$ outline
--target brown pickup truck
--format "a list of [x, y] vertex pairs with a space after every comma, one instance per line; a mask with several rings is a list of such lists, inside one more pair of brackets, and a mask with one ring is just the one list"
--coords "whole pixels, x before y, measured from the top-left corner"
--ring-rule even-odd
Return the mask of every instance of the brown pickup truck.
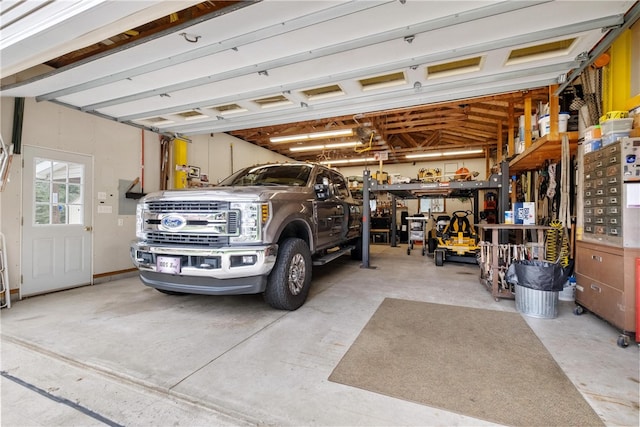
[[310, 288], [312, 265], [322, 265], [350, 251], [353, 259], [362, 259], [362, 202], [353, 199], [346, 180], [339, 172], [318, 164], [304, 163], [276, 163], [249, 167], [236, 172], [215, 187], [203, 189], [168, 190], [150, 194], [141, 199], [137, 208], [136, 240], [131, 244], [131, 256], [143, 283], [167, 294], [197, 294], [220, 295], [262, 293], [267, 303], [278, 309], [295, 310], [305, 302]]

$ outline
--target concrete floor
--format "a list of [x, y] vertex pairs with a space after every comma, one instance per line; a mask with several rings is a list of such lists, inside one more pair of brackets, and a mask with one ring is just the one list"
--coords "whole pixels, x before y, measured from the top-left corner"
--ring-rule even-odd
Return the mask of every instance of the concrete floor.
[[[431, 426], [492, 425], [488, 422], [335, 383], [326, 380], [384, 298], [389, 297], [514, 312], [514, 300], [494, 301], [489, 292], [478, 283], [478, 266], [449, 263], [436, 268], [432, 259], [414, 251], [408, 257], [405, 245], [395, 248], [375, 244], [371, 249], [371, 269], [364, 269], [346, 257], [314, 270], [313, 288], [306, 304], [294, 313], [272, 310], [257, 296], [212, 297], [196, 296], [170, 297], [142, 285], [136, 277], [26, 299], [1, 312], [2, 357], [1, 426], [84, 426], [109, 424], [133, 426], [188, 425], [427, 425]], [[593, 315], [573, 316], [573, 303], [561, 302], [558, 319], [524, 318], [562, 368], [607, 426], [637, 426], [639, 422], [639, 347], [634, 343], [624, 350], [616, 345], [618, 331]], [[509, 335], [509, 325], [495, 325], [496, 331]]]

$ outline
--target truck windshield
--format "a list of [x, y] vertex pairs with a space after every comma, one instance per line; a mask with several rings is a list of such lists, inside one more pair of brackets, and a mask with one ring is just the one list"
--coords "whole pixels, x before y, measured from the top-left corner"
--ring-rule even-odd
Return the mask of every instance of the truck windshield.
[[253, 166], [239, 171], [222, 181], [219, 186], [254, 186], [258, 185], [277, 186], [306, 186], [312, 169], [312, 165], [288, 165], [278, 164], [274, 165]]

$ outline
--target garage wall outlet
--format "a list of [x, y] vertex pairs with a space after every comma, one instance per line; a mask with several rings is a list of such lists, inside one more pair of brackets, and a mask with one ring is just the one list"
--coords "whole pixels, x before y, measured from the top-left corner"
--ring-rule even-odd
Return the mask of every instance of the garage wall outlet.
[[123, 226], [124, 224], [124, 220], [121, 218], [119, 218], [118, 221], [118, 226]]

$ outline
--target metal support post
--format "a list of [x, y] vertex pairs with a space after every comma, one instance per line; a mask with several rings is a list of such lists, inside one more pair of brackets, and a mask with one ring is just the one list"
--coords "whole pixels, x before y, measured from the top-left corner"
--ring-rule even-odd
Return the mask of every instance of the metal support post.
[[392, 206], [391, 213], [391, 222], [390, 226], [391, 228], [390, 233], [391, 247], [397, 247], [396, 240], [396, 234], [397, 214], [396, 209], [397, 211], [396, 199], [395, 195], [392, 194], [391, 199]]
[[363, 196], [362, 219], [362, 268], [370, 268], [370, 264], [369, 260], [370, 256], [369, 238], [370, 234], [370, 221], [371, 217], [370, 208], [370, 170], [363, 170]]
[[[498, 214], [497, 223], [504, 223], [505, 213], [508, 208], [510, 200], [509, 189], [510, 185], [509, 166], [508, 161], [503, 161], [501, 164], [500, 176], [501, 174], [501, 184], [498, 201]], [[509, 235], [509, 230], [500, 230], [499, 242], [492, 242], [493, 244], [502, 243], [508, 243]]]

